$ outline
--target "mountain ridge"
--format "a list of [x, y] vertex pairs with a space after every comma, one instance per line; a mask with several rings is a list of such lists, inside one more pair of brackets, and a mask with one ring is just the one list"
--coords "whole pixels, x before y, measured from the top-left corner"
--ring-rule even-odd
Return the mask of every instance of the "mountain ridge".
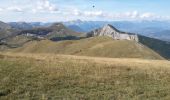
[[[137, 34], [133, 33], [124, 32], [120, 31], [111, 25], [106, 25], [102, 28], [100, 28], [95, 30], [88, 33], [87, 32], [87, 37], [103, 36], [107, 36], [112, 37], [113, 40], [132, 40], [142, 44], [150, 48], [161, 55], [162, 56], [167, 59], [170, 59], [170, 42], [164, 41], [157, 39], [152, 38]], [[122, 33], [127, 35], [123, 36], [125, 35], [122, 35]]]
[[97, 29], [88, 33], [87, 32], [87, 37], [96, 36], [107, 36], [111, 37], [115, 40], [128, 40], [137, 41], [138, 43], [138, 36], [137, 35], [133, 33], [123, 32], [117, 29], [111, 25], [109, 24], [106, 25], [102, 28]]
[[80, 33], [74, 31], [69, 29], [70, 28], [65, 27], [62, 23], [56, 23], [52, 24], [52, 25], [48, 27], [44, 27], [34, 28], [29, 30], [25, 30], [21, 31], [20, 35], [21, 34], [31, 34], [36, 36], [36, 35], [41, 37], [51, 39], [53, 40], [58, 37], [69, 36], [73, 36], [80, 35]]
[[37, 41], [31, 41], [27, 43], [23, 46], [19, 48], [14, 49], [9, 52], [33, 53], [41, 53], [60, 54], [80, 55], [87, 56], [102, 57], [117, 58], [132, 58], [151, 59], [164, 59], [164, 58], [160, 56], [160, 55], [149, 48], [136, 42], [131, 41], [127, 40], [113, 40], [112, 38], [105, 36], [101, 37], [94, 37], [77, 40], [71, 40], [56, 42], [51, 41], [47, 40]]
[[[33, 41], [37, 41], [37, 42], [42, 40], [47, 39], [54, 41], [69, 40], [78, 40], [82, 38], [76, 37], [81, 35], [81, 34], [77, 32], [75, 32], [68, 28], [64, 25], [60, 23], [55, 23], [47, 27], [38, 27], [28, 30], [22, 30], [18, 32], [20, 33], [14, 31], [15, 34], [9, 34], [9, 36], [8, 36], [0, 42], [2, 47], [5, 45], [11, 47], [20, 47], [27, 43], [28, 42]], [[135, 33], [124, 32], [117, 29], [111, 25], [109, 23], [102, 31], [102, 28], [92, 31], [92, 37], [93, 35], [100, 36], [107, 36], [112, 37], [112, 41], [115, 40], [132, 40], [142, 44], [152, 49], [158, 53], [162, 56], [168, 59], [170, 58], [170, 43], [155, 39], [149, 38], [141, 35], [133, 34]], [[96, 32], [98, 34], [93, 34]], [[4, 41], [8, 41], [6, 42], [4, 44]], [[99, 35], [98, 33], [99, 31]], [[84, 38], [86, 38], [85, 36]], [[65, 45], [64, 43], [63, 45]]]

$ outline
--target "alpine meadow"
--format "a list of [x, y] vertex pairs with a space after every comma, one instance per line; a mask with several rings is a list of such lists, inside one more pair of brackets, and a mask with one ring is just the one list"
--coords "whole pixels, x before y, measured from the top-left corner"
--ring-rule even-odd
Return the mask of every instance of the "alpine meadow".
[[169, 1], [153, 0], [144, 0], [140, 1], [132, 0], [76, 0], [69, 1], [65, 0], [1, 0], [0, 3], [0, 72], [0, 100], [170, 100], [170, 20]]

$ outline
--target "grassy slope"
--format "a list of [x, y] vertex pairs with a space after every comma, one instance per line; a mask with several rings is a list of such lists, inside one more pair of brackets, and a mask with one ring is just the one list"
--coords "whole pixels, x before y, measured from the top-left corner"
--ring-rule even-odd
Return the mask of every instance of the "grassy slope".
[[17, 46], [18, 44], [18, 47], [21, 46], [30, 41], [34, 39], [32, 39], [23, 35], [19, 35], [17, 36], [16, 36], [6, 39], [7, 42], [6, 43], [10, 45], [16, 45]]
[[17, 36], [13, 36], [8, 38], [4, 40], [5, 42], [6, 43], [2, 42], [0, 45], [0, 51], [5, 51], [9, 49], [20, 47], [27, 43], [28, 42], [34, 40], [36, 41], [37, 40], [30, 37], [27, 37], [23, 35], [19, 35]]
[[55, 23], [57, 24], [53, 24], [53, 25], [48, 27], [34, 28], [29, 30], [25, 30], [20, 33], [24, 34], [29, 33], [40, 35], [42, 35], [49, 39], [53, 39], [61, 37], [62, 39], [62, 37], [75, 36], [76, 37], [77, 36], [81, 36], [82, 34], [83, 33], [79, 33], [69, 29], [62, 24], [60, 23]]
[[42, 99], [54, 99], [52, 100], [61, 99], [73, 99], [71, 100], [80, 99], [82, 100], [87, 99], [100, 100], [98, 99], [106, 100], [110, 99], [123, 100], [128, 100], [126, 99], [135, 100], [141, 99], [144, 100], [161, 100], [169, 100], [170, 98], [170, 62], [161, 60], [152, 60], [130, 59], [122, 59], [86, 57], [65, 55], [41, 54], [1, 54], [0, 59], [0, 99], [10, 99], [14, 100], [23, 99], [35, 99], [33, 100]]
[[121, 41], [117, 40], [113, 41], [111, 38], [107, 37], [94, 37], [96, 38], [91, 38], [79, 40], [67, 41], [53, 42], [48, 40], [40, 41], [41, 42], [35, 41], [29, 42], [29, 43], [20, 48], [13, 50], [12, 51], [17, 52], [21, 52], [40, 53], [48, 53], [65, 54], [77, 55], [96, 56], [103, 57], [130, 58], [137, 58], [156, 59], [162, 59], [159, 55], [150, 49], [138, 43], [131, 41], [123, 40]]
[[139, 41], [143, 44], [147, 46], [157, 52], [164, 57], [168, 59], [170, 59], [170, 43], [163, 41], [151, 38], [143, 36], [139, 36]]

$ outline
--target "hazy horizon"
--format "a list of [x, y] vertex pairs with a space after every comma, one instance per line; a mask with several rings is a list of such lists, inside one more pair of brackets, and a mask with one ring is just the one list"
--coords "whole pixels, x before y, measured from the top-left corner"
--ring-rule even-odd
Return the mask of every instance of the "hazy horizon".
[[108, 20], [110, 21], [104, 20], [88, 20], [74, 19], [74, 20], [60, 21], [23, 21], [25, 20], [17, 21], [13, 20], [15, 21], [4, 21], [0, 20], [1, 21], [7, 23], [14, 23], [12, 22], [21, 23], [25, 23], [23, 22], [28, 23], [58, 23], [62, 22], [60, 23], [67, 22], [79, 22], [77, 21], [84, 22], [133, 22], [131, 23], [135, 22], [133, 23], [140, 22], [170, 22], [170, 20]]

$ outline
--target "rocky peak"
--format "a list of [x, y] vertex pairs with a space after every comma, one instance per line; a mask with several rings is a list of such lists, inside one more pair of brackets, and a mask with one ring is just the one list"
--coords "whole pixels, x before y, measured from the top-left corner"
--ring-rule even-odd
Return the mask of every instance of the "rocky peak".
[[106, 25], [102, 28], [105, 29], [110, 30], [114, 30], [118, 31], [116, 28], [109, 24]]
[[138, 41], [138, 36], [136, 34], [124, 32], [120, 31], [111, 25], [109, 24], [105, 25], [103, 28], [97, 29], [89, 33], [86, 34], [89, 36], [107, 36], [111, 37], [115, 40], [129, 40]]

